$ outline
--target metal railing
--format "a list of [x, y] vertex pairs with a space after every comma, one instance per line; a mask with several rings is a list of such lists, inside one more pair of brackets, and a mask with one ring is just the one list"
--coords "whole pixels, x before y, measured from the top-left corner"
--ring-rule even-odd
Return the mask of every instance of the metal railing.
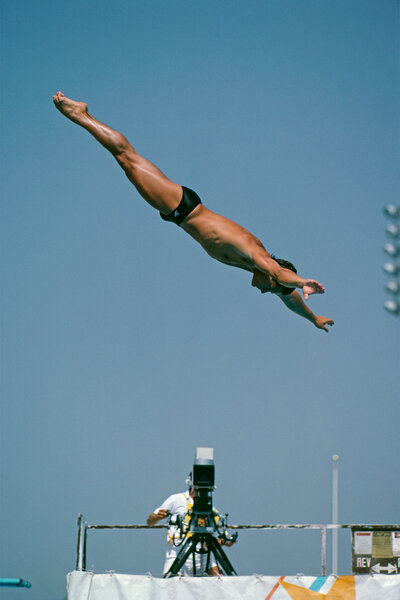
[[[295, 529], [320, 530], [321, 534], [321, 575], [326, 576], [326, 552], [327, 530], [334, 530], [345, 529], [356, 530], [360, 529], [379, 530], [400, 530], [399, 525], [343, 524], [271, 524], [269, 525], [229, 525], [229, 530], [286, 530]], [[82, 514], [78, 514], [78, 536], [76, 566], [76, 570], [81, 571], [86, 571], [86, 565], [87, 534], [89, 530], [101, 530], [158, 529], [168, 529], [169, 524], [159, 525], [136, 525], [132, 524], [122, 525], [115, 525], [87, 524]]]

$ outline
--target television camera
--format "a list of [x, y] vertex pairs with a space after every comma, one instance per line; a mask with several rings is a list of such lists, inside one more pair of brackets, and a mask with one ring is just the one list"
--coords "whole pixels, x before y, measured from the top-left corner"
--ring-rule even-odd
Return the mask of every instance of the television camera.
[[[192, 472], [187, 481], [188, 486], [193, 490], [193, 506], [184, 517], [175, 516], [170, 519], [170, 524], [175, 525], [179, 534], [172, 540], [175, 546], [182, 546], [165, 577], [174, 577], [191, 556], [193, 563], [193, 572], [195, 576], [206, 576], [211, 568], [211, 556], [214, 556], [219, 572], [228, 575], [237, 575], [222, 547], [224, 545], [232, 545], [236, 541], [238, 534], [229, 535], [227, 528], [227, 515], [221, 516], [213, 507], [212, 493], [215, 487], [215, 469], [213, 457], [213, 448], [197, 448]], [[200, 555], [201, 565], [200, 573], [196, 573], [196, 555]]]

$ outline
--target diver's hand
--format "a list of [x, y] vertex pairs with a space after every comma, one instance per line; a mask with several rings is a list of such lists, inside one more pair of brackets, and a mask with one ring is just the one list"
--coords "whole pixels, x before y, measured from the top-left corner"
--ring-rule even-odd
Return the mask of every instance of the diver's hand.
[[327, 327], [326, 328], [327, 325], [332, 326], [334, 325], [334, 321], [331, 319], [321, 316], [317, 316], [315, 317], [315, 321], [314, 323], [316, 327], [322, 329], [327, 332], [329, 331]]
[[316, 293], [320, 294], [324, 293], [325, 289], [324, 286], [315, 280], [309, 279], [305, 279], [302, 288], [304, 299], [307, 300], [309, 296], [310, 295]]

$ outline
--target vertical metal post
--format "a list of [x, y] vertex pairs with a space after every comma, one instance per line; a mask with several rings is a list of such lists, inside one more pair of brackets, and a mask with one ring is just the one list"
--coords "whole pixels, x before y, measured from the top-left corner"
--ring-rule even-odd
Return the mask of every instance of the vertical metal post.
[[87, 533], [88, 529], [87, 528], [87, 524], [85, 520], [84, 534], [83, 545], [83, 562], [82, 560], [83, 566], [83, 571], [86, 571], [86, 556], [87, 538]]
[[327, 538], [326, 531], [327, 533], [326, 527], [321, 527], [321, 574], [322, 576], [326, 576], [326, 542]]
[[[336, 453], [332, 457], [333, 464], [332, 481], [332, 524], [337, 526], [338, 522], [338, 463], [339, 457]], [[336, 528], [332, 530], [332, 573], [336, 576], [338, 569], [338, 531]]]
[[79, 514], [77, 523], [78, 527], [77, 555], [76, 560], [76, 570], [81, 571], [86, 571], [86, 549], [87, 531], [86, 522], [82, 514]]

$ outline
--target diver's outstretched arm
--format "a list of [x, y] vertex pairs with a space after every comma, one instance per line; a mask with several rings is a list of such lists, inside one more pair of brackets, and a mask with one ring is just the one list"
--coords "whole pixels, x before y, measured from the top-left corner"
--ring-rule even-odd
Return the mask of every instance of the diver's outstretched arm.
[[287, 295], [278, 295], [282, 301], [290, 310], [312, 322], [316, 327], [328, 332], [327, 325], [331, 326], [334, 325], [334, 320], [321, 316], [316, 316], [306, 305], [303, 301], [299, 293], [294, 290], [291, 294]]
[[267, 273], [282, 285], [289, 288], [301, 288], [306, 301], [312, 293], [324, 293], [325, 289], [324, 286], [315, 280], [311, 279], [305, 279], [301, 277], [296, 273], [291, 270], [281, 266], [262, 248], [261, 248], [255, 252], [252, 257], [254, 268]]

